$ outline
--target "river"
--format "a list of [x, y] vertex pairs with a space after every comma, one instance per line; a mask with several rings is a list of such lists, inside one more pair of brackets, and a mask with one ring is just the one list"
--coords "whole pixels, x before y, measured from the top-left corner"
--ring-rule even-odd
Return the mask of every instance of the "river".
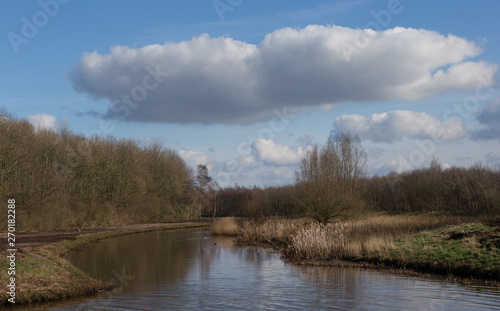
[[390, 273], [358, 268], [316, 267], [294, 266], [283, 262], [278, 254], [269, 249], [250, 247], [236, 247], [229, 238], [210, 236], [209, 232], [197, 230], [164, 231], [129, 235], [106, 239], [69, 254], [69, 259], [79, 268], [97, 278], [114, 282], [118, 285], [111, 293], [98, 297], [75, 301], [54, 307], [49, 310], [399, 310], [500, 310], [500, 290], [486, 287], [466, 287], [440, 281], [394, 275]]

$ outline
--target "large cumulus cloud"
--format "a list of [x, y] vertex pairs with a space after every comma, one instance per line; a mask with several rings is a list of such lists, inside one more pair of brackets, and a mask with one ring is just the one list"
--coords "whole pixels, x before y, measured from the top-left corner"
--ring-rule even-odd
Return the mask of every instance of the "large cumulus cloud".
[[[455, 89], [471, 89], [492, 82], [497, 66], [483, 62], [469, 60], [482, 52], [474, 43], [452, 35], [445, 36], [435, 32], [420, 29], [400, 28], [378, 31], [329, 26], [311, 25], [302, 29], [283, 28], [268, 34], [259, 45], [253, 45], [227, 37], [211, 38], [205, 34], [188, 41], [146, 46], [138, 49], [115, 45], [106, 56], [95, 52], [86, 52], [70, 72], [69, 77], [75, 89], [96, 98], [105, 98], [111, 101], [107, 115], [129, 121], [189, 123], [251, 123], [271, 118], [273, 109], [286, 106], [297, 110], [314, 108], [346, 101], [364, 102], [387, 100], [417, 100]], [[362, 46], [360, 38], [364, 38]]]

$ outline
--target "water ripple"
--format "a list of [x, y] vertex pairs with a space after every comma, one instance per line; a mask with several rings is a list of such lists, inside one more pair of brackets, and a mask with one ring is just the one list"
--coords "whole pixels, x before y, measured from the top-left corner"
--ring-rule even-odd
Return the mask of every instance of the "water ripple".
[[[194, 231], [183, 231], [182, 234], [162, 234], [154, 233], [110, 239], [91, 246], [75, 255], [71, 260], [83, 270], [97, 277], [108, 280], [110, 268], [130, 275], [130, 281], [117, 292], [108, 297], [91, 299], [86, 302], [57, 307], [52, 310], [346, 310], [500, 310], [500, 291], [486, 287], [467, 287], [436, 281], [399, 276], [389, 273], [356, 268], [318, 267], [293, 266], [286, 264], [272, 251], [260, 248], [234, 247], [229, 239], [209, 237]], [[109, 263], [105, 265], [89, 264], [89, 260]], [[122, 256], [125, 248], [127, 255]]]

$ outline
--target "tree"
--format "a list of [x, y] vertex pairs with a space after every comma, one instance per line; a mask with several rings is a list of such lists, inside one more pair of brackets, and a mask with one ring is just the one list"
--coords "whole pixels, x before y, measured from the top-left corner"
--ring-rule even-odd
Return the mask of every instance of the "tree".
[[319, 151], [317, 145], [302, 158], [300, 169], [296, 173], [296, 181], [299, 194], [298, 201], [312, 218], [321, 223], [325, 224], [334, 219], [340, 220], [349, 216], [356, 208], [360, 201], [356, 193], [356, 188], [358, 181], [362, 176], [366, 160], [366, 154], [362, 148], [359, 136], [353, 136], [349, 133], [341, 133], [333, 138], [329, 138], [326, 145]]
[[197, 167], [197, 171], [196, 180], [197, 188], [204, 202], [206, 209], [210, 203], [209, 195], [213, 195], [213, 217], [215, 217], [216, 213], [217, 194], [218, 186], [217, 182], [212, 179], [208, 174], [208, 168], [204, 165], [199, 164]]

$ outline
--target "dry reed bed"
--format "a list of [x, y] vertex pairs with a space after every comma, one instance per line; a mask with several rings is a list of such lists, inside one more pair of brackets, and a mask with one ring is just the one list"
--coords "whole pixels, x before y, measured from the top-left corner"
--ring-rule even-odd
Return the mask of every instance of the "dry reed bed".
[[394, 241], [416, 233], [463, 223], [463, 219], [459, 217], [445, 216], [438, 217], [425, 215], [411, 216], [395, 216], [379, 215], [360, 220], [324, 225], [313, 223], [297, 232], [292, 239], [292, 243], [285, 253], [287, 257], [298, 260], [303, 259], [331, 259], [336, 258], [353, 259], [361, 257], [376, 257], [383, 251], [394, 248]]
[[263, 221], [248, 220], [238, 221], [234, 218], [227, 218], [220, 220], [213, 225], [213, 231], [219, 235], [237, 236], [237, 243], [253, 244], [264, 243], [271, 244], [280, 249], [286, 257], [293, 260], [314, 259], [330, 259], [337, 258], [352, 259], [360, 257], [376, 257], [380, 252], [393, 248], [395, 240], [420, 232], [464, 223], [464, 218], [452, 216], [434, 216], [426, 215], [404, 216], [377, 215], [358, 220], [324, 225], [305, 219], [291, 219], [273, 218]]
[[274, 218], [263, 221], [226, 219], [221, 222], [218, 234], [224, 234], [224, 228], [231, 228], [231, 232], [237, 235], [236, 242], [242, 244], [255, 244], [264, 243], [278, 249], [289, 261], [297, 263], [317, 263], [335, 259], [342, 259], [364, 265], [392, 268], [401, 268], [403, 272], [412, 271], [423, 276], [435, 276], [440, 275], [451, 281], [456, 281], [466, 284], [478, 284], [500, 286], [500, 220], [492, 221], [480, 221], [476, 218], [472, 218], [453, 216], [409, 215], [401, 216], [373, 215], [359, 220], [324, 225], [306, 219], [292, 220]]

